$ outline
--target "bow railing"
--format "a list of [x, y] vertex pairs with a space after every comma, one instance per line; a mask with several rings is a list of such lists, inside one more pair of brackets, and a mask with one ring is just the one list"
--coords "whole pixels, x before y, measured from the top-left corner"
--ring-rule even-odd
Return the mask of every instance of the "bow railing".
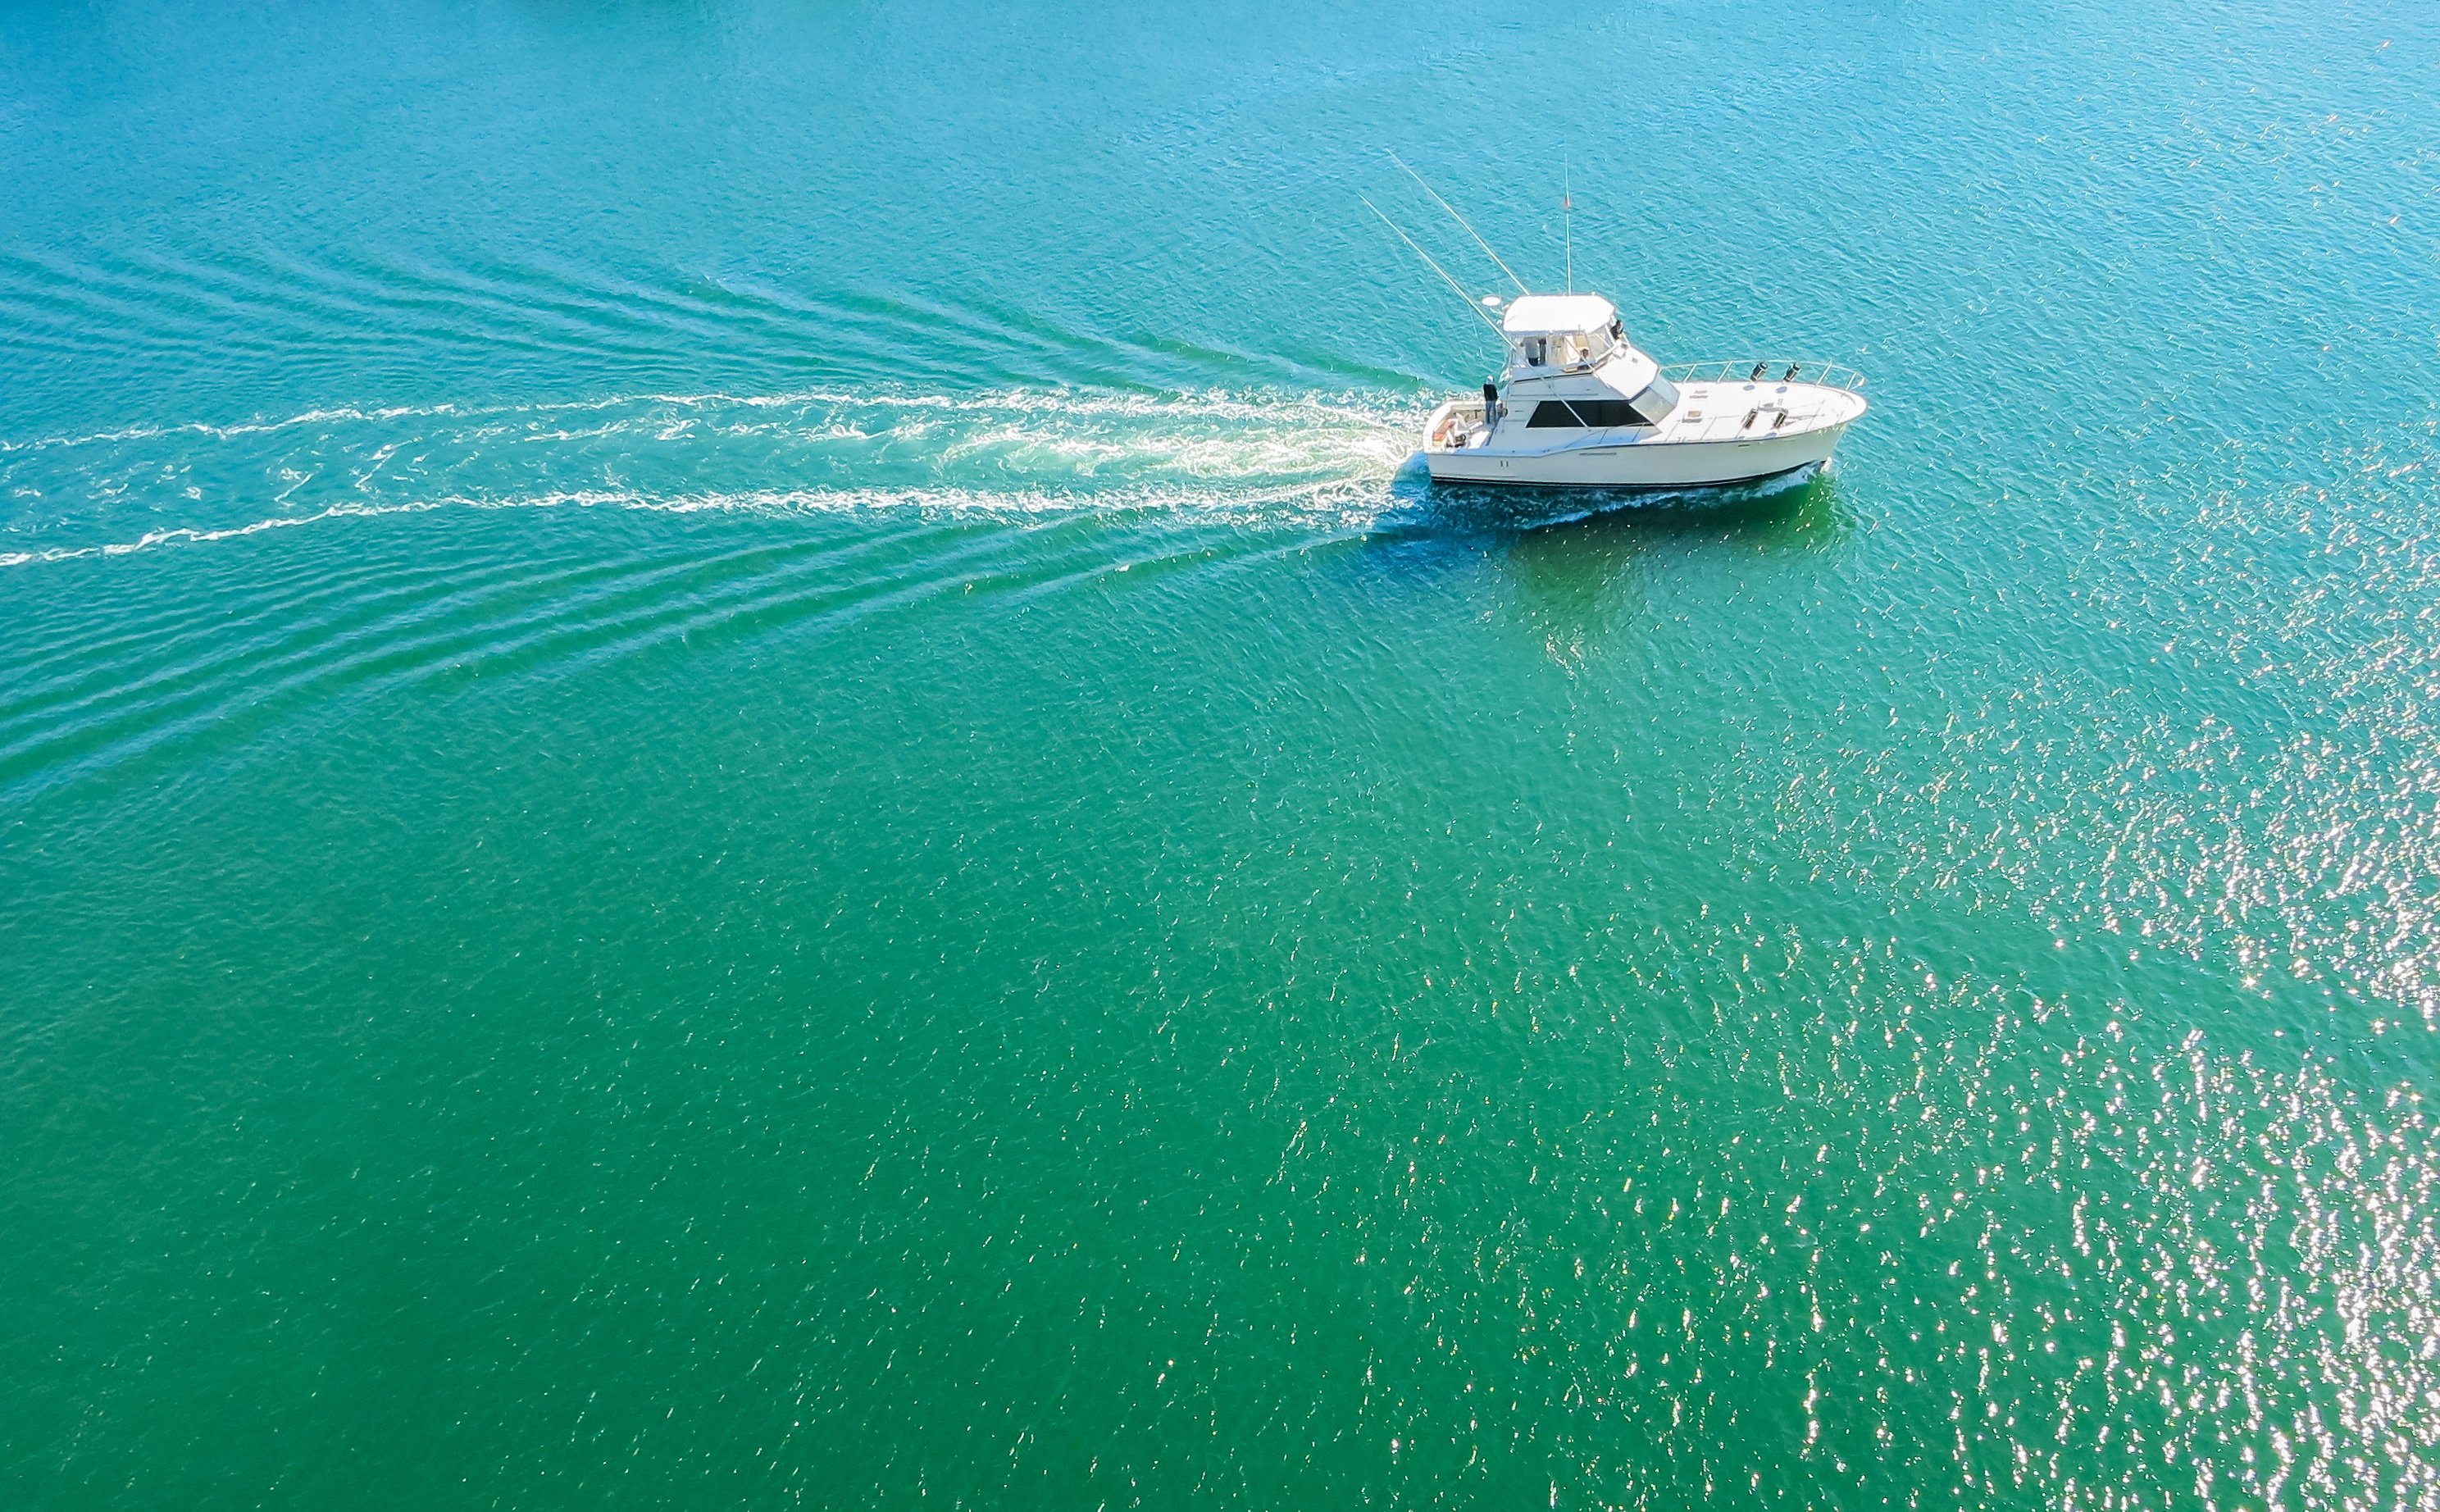
[[1700, 383], [1771, 384], [1799, 382], [1853, 392], [1862, 389], [1866, 380], [1863, 374], [1841, 365], [1778, 358], [1689, 363], [1660, 368], [1661, 375], [1679, 387]]

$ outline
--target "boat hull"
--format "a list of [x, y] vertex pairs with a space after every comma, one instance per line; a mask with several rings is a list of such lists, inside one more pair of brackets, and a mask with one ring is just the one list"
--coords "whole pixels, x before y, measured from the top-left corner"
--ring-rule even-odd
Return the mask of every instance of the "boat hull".
[[1455, 483], [1641, 490], [1662, 490], [1733, 484], [1768, 477], [1828, 460], [1847, 426], [1842, 423], [1795, 435], [1699, 441], [1648, 441], [1565, 448], [1529, 454], [1508, 453], [1495, 447], [1426, 450], [1424, 455], [1433, 480]]

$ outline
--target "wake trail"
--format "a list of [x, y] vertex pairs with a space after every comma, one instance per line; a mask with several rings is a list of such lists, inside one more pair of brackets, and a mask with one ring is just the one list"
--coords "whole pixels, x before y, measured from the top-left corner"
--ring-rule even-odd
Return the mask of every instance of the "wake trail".
[[0, 441], [0, 567], [121, 555], [169, 545], [201, 545], [349, 519], [454, 509], [608, 508], [684, 513], [712, 511], [780, 514], [904, 510], [970, 513], [1215, 510], [1238, 513], [1325, 516], [1337, 522], [1386, 508], [1424, 411], [1379, 396], [1217, 392], [1160, 395], [1018, 389], [973, 393], [817, 388], [781, 394], [643, 394], [522, 405], [325, 406], [222, 423], [195, 421]]

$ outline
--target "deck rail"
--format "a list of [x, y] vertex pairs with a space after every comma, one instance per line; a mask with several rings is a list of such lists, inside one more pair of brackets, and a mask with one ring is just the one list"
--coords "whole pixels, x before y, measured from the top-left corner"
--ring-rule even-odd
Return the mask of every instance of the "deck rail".
[[1660, 375], [1679, 387], [1698, 383], [1767, 383], [1799, 382], [1854, 392], [1864, 387], [1865, 375], [1840, 365], [1785, 358], [1772, 358], [1697, 362], [1661, 367]]

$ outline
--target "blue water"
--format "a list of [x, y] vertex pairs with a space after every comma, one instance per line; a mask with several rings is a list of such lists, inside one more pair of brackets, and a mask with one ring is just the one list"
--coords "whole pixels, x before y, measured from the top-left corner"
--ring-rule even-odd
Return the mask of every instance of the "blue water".
[[[2440, 1089], [2440, 26], [2411, 6], [1425, 9], [734, 5], [0, 8], [0, 1503], [46, 1506], [775, 1504], [2398, 1508], [2440, 1499], [2440, 1142], [2425, 1105]], [[1826, 474], [1784, 487], [1653, 500], [1434, 490], [1411, 459], [1423, 415], [1496, 367], [1480, 323], [1362, 207], [1374, 199], [1478, 294], [1503, 283], [1389, 153], [1416, 167], [1534, 279], [1606, 293], [1661, 361], [1797, 353], [1866, 372], [1873, 405]]]

